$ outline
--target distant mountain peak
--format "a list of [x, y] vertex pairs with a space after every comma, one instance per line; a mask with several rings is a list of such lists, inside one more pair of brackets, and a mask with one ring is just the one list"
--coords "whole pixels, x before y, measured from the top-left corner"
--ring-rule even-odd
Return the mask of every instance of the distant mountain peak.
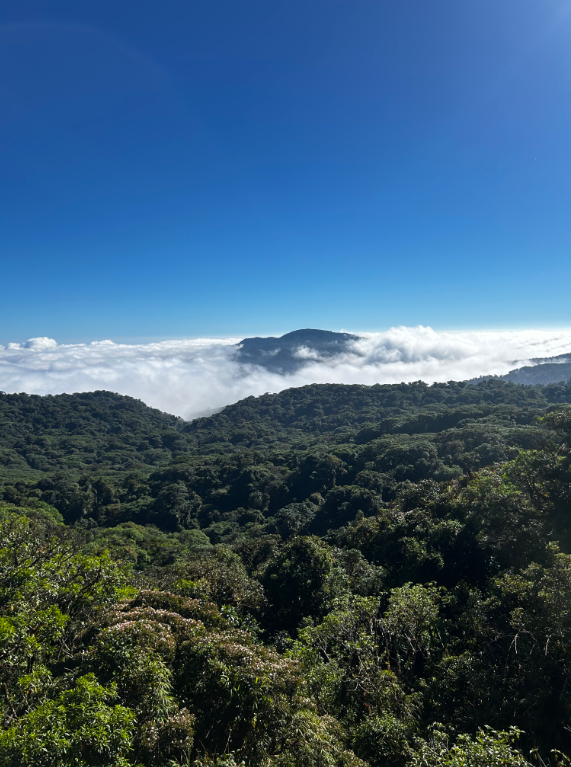
[[[241, 363], [257, 365], [277, 373], [292, 373], [312, 361], [318, 361], [323, 358], [330, 358], [347, 350], [350, 345], [360, 337], [355, 335], [324, 330], [307, 328], [290, 332], [280, 337], [263, 337], [245, 338], [238, 345], [238, 359]], [[300, 350], [307, 350], [308, 354], [302, 354]]]
[[565, 382], [571, 380], [571, 353], [567, 353], [556, 356], [541, 358], [533, 358], [529, 361], [536, 364], [523, 366], [510, 370], [507, 374], [499, 376], [482, 376], [472, 380], [468, 383], [477, 383], [483, 380], [492, 378], [496, 378], [514, 383], [528, 385], [545, 385]]

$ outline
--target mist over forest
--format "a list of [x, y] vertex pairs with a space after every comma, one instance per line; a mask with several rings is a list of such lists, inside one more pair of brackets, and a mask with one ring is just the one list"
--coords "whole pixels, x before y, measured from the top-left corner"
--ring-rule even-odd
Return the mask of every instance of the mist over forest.
[[[0, 390], [10, 393], [53, 394], [109, 390], [140, 399], [149, 405], [187, 419], [210, 414], [245, 397], [316, 383], [374, 384], [409, 382], [422, 380], [428, 383], [474, 379], [484, 376], [505, 376], [515, 368], [532, 365], [540, 369], [537, 362], [571, 353], [571, 331], [512, 331], [446, 332], [420, 327], [395, 327], [381, 333], [335, 333], [317, 330], [299, 330], [278, 338], [247, 338], [177, 340], [132, 344], [98, 341], [90, 343], [59, 343], [49, 338], [37, 338], [0, 347]], [[550, 383], [568, 378], [558, 366], [549, 379], [530, 377], [520, 383]]]

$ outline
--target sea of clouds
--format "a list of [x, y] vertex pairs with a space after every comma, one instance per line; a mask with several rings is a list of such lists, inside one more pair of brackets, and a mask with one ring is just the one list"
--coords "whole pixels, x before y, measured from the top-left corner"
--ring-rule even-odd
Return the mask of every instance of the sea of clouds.
[[106, 340], [89, 343], [61, 344], [50, 338], [36, 338], [0, 347], [0, 390], [9, 393], [23, 392], [39, 394], [72, 393], [104, 389], [135, 397], [154, 407], [187, 418], [210, 413], [247, 396], [313, 383], [367, 384], [422, 380], [427, 382], [470, 379], [482, 375], [500, 375], [528, 363], [531, 358], [552, 356], [571, 352], [571, 330], [484, 331], [480, 332], [438, 332], [428, 327], [394, 327], [385, 332], [364, 334], [343, 353], [329, 359], [318, 359], [311, 350], [300, 349], [298, 355], [307, 362], [302, 369], [288, 376], [272, 373], [261, 367], [241, 364], [237, 358], [237, 338], [177, 340], [142, 344], [121, 344]]

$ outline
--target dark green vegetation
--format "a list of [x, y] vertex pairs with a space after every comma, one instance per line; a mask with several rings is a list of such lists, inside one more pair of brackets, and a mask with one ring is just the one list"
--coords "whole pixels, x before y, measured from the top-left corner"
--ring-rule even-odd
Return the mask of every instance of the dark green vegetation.
[[242, 401], [215, 416], [187, 424], [127, 398], [102, 392], [66, 397], [1, 396], [3, 483], [0, 513], [0, 767], [243, 765], [254, 767], [520, 767], [565, 762], [571, 750], [571, 386], [522, 387], [494, 380], [476, 385], [314, 386]]
[[108, 392], [93, 392], [84, 394], [44, 396], [22, 394], [8, 395], [0, 392], [0, 469], [3, 478], [32, 479], [63, 470], [68, 476], [77, 476], [82, 472], [96, 473], [103, 472], [121, 473], [128, 470], [144, 471], [169, 461], [174, 450], [185, 450], [188, 444], [177, 429], [180, 419], [150, 408], [137, 400]]
[[533, 366], [526, 366], [512, 371], [503, 377], [505, 380], [520, 384], [531, 385], [556, 383], [571, 380], [571, 362], [567, 361], [566, 362], [550, 363], [544, 363]]
[[536, 364], [521, 367], [513, 370], [502, 376], [485, 376], [474, 380], [469, 383], [477, 383], [484, 380], [494, 379], [528, 386], [545, 385], [569, 382], [571, 379], [571, 354], [563, 354], [557, 356], [545, 358], [537, 358], [530, 360]]

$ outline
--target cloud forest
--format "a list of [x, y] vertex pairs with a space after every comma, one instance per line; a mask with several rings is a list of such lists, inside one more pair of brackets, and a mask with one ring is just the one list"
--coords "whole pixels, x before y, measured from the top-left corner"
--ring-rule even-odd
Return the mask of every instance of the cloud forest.
[[48, 0], [1, 0], [0, 25], [0, 767], [571, 767], [571, 108], [571, 0], [286, 0]]
[[[0, 394], [0, 763], [3, 767], [521, 767], [567, 765], [571, 754], [571, 381], [517, 383], [504, 376], [459, 382], [364, 384], [320, 383], [247, 397], [210, 416], [188, 421], [109, 390], [53, 395]], [[253, 340], [241, 349], [257, 367], [268, 348]], [[269, 365], [288, 364], [287, 350], [270, 348]], [[355, 343], [350, 336], [321, 351], [323, 359], [346, 352], [334, 345]], [[565, 371], [566, 358], [544, 363]]]

